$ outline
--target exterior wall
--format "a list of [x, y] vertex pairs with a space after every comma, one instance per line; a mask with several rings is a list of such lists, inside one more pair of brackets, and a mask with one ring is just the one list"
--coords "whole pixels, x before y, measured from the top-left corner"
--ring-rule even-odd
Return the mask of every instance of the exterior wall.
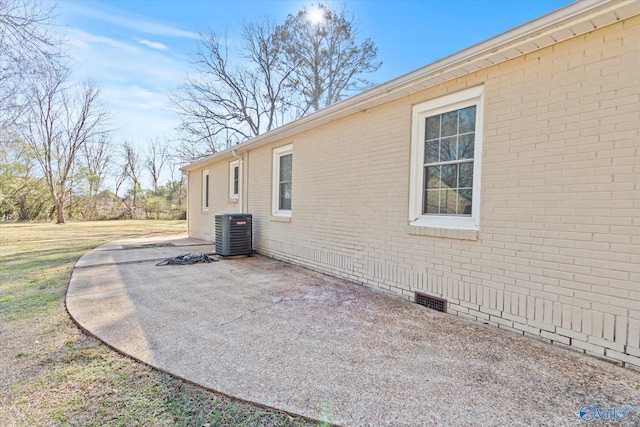
[[[189, 172], [188, 226], [189, 234], [192, 237], [209, 241], [215, 241], [215, 214], [220, 213], [230, 213], [239, 212], [239, 202], [229, 198], [229, 165], [230, 161], [222, 161], [194, 171]], [[202, 174], [204, 170], [209, 170], [209, 207], [206, 211], [202, 209]]]
[[[251, 150], [247, 155], [247, 204], [244, 210], [254, 215], [254, 247], [261, 253], [302, 265], [410, 299], [416, 291], [448, 299], [448, 312], [640, 368], [640, 105], [640, 17], [636, 17], [383, 105], [375, 107], [277, 143]], [[485, 87], [484, 140], [482, 158], [482, 199], [480, 231], [455, 231], [408, 226], [412, 105], [481, 84]], [[292, 217], [289, 222], [271, 216], [272, 149], [293, 143], [293, 188]], [[199, 194], [195, 185], [190, 194]]]

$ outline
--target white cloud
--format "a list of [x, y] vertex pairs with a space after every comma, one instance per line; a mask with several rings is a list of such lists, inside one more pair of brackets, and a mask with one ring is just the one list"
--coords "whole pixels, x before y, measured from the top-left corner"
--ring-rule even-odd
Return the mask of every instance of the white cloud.
[[158, 88], [174, 87], [180, 84], [186, 65], [185, 61], [172, 55], [168, 55], [163, 51], [155, 49], [144, 49], [104, 37], [95, 36], [80, 30], [73, 29], [69, 31], [71, 46], [70, 53], [76, 63], [74, 70], [76, 76], [80, 79], [90, 78], [102, 84], [113, 82], [121, 84], [139, 84], [143, 83], [145, 87], [153, 87]]
[[71, 28], [67, 31], [67, 35], [69, 38], [69, 42], [73, 47], [83, 49], [89, 49], [91, 44], [94, 43], [101, 44], [131, 53], [136, 53], [140, 50], [135, 46], [124, 43], [111, 38], [100, 36], [96, 36], [78, 29]]
[[140, 44], [144, 45], [153, 49], [162, 50], [169, 50], [168, 46], [167, 46], [162, 43], [158, 42], [154, 42], [144, 39], [136, 39]]
[[75, 2], [65, 5], [72, 14], [96, 19], [130, 29], [149, 34], [160, 36], [192, 39], [196, 40], [199, 39], [199, 35], [191, 31], [183, 30], [167, 24], [154, 21], [147, 17], [126, 12], [121, 9], [113, 9], [104, 4], [99, 4], [93, 3], [91, 8], [85, 6], [79, 2]]

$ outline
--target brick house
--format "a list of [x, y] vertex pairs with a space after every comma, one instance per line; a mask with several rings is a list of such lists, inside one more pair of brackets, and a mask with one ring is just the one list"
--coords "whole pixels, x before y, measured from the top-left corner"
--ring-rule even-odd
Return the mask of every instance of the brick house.
[[191, 237], [214, 241], [214, 213], [245, 212], [253, 214], [253, 246], [257, 252], [413, 300], [417, 292], [430, 300], [444, 299], [447, 312], [626, 364], [640, 367], [640, 0], [580, 1], [225, 151], [206, 157], [183, 168], [189, 176], [188, 225]]

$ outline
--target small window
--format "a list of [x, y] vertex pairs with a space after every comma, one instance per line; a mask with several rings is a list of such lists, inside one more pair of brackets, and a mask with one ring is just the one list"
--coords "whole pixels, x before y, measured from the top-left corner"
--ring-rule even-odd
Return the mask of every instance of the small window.
[[292, 202], [292, 181], [293, 175], [292, 144], [274, 150], [274, 154], [273, 169], [274, 173], [273, 182], [273, 214], [277, 216], [291, 216]]
[[240, 175], [239, 159], [230, 163], [229, 176], [229, 197], [233, 199], [237, 199], [239, 194], [239, 173]]
[[479, 209], [482, 131], [483, 87], [477, 87], [416, 105], [413, 110], [412, 153], [410, 212], [410, 225], [445, 228], [479, 230]]
[[209, 170], [204, 170], [202, 174], [202, 210], [207, 211], [209, 207]]

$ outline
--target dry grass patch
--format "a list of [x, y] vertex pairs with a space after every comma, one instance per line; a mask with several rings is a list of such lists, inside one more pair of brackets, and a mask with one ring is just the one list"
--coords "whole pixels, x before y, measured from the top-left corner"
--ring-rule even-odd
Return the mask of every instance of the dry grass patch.
[[181, 233], [186, 230], [185, 221], [111, 221], [105, 222], [70, 223], [64, 225], [42, 224], [22, 224], [0, 225], [0, 376], [0, 426], [46, 425], [99, 426], [295, 426], [313, 425], [305, 421], [221, 397], [165, 375], [121, 355], [81, 332], [70, 319], [64, 307], [64, 296], [74, 264], [83, 253], [105, 242], [125, 238]]

